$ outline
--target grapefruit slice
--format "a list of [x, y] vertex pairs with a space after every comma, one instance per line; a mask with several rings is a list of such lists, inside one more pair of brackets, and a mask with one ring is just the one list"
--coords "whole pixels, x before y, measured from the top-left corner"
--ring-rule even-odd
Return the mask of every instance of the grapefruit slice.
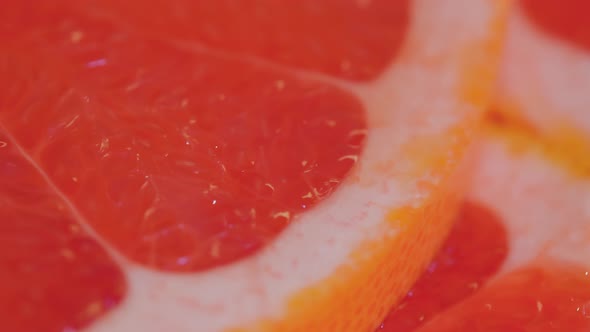
[[[25, 195], [23, 203], [2, 200], [2, 213], [13, 217], [5, 222], [23, 222], [22, 234], [47, 231], [37, 228], [55, 214], [63, 221], [60, 230], [74, 222], [92, 244], [93, 252], [112, 272], [109, 277], [96, 274], [93, 281], [119, 287], [96, 296], [101, 306], [90, 306], [92, 322], [72, 318], [89, 307], [71, 309], [55, 330], [86, 328], [90, 331], [370, 331], [413, 283], [448, 232], [464, 183], [472, 132], [488, 98], [503, 20], [504, 2], [492, 0], [462, 1], [460, 14], [449, 1], [326, 1], [292, 5], [294, 22], [284, 23], [291, 12], [281, 10], [278, 1], [258, 2], [252, 21], [239, 21], [229, 2], [149, 1], [128, 5], [116, 2], [71, 1], [14, 2], [0, 14], [0, 37], [5, 40], [0, 57], [0, 123], [4, 149], [29, 168], [26, 182], [2, 172], [3, 197], [15, 197], [18, 190], [47, 193], [60, 210], [25, 219], [24, 211], [36, 208]], [[28, 320], [58, 301], [69, 302], [85, 284], [62, 276], [70, 271], [64, 267], [57, 276], [38, 275], [44, 292], [24, 310], [9, 305], [21, 294], [13, 292], [1, 297], [8, 314], [1, 327], [33, 332], [41, 321]], [[43, 261], [46, 248], [25, 247], [26, 257], [3, 241], [2, 271], [20, 257], [36, 267]], [[27, 269], [1, 276], [8, 287], [31, 274]], [[57, 290], [49, 278], [76, 282], [76, 287]], [[90, 270], [98, 263], [86, 259], [80, 268]], [[311, 22], [318, 22], [317, 35], [308, 33]], [[120, 270], [127, 280], [127, 289], [121, 290]], [[341, 37], [366, 24], [367, 30]], [[191, 29], [189, 22], [208, 22]]]
[[[440, 270], [458, 274], [453, 280], [459, 281], [481, 262], [486, 262], [483, 252], [490, 252], [484, 241], [479, 241], [479, 247], [465, 256], [459, 251], [449, 260], [436, 259], [400, 306], [395, 307], [379, 331], [397, 330], [436, 331], [590, 331], [590, 278], [590, 249], [588, 245], [590, 237], [590, 191], [588, 154], [590, 138], [588, 104], [590, 44], [590, 25], [587, 19], [588, 3], [584, 1], [566, 1], [522, 0], [516, 2], [510, 18], [507, 41], [495, 98], [496, 106], [488, 113], [485, 138], [478, 150], [481, 154], [468, 199], [488, 207], [504, 224], [508, 234], [510, 247], [508, 258], [490, 284], [471, 291], [471, 296], [458, 303], [449, 303], [446, 289], [439, 292], [435, 285], [451, 284]], [[438, 258], [454, 247], [451, 237]], [[469, 286], [452, 295], [463, 294]], [[415, 328], [426, 323], [423, 328]]]
[[416, 331], [552, 331], [587, 331], [590, 327], [590, 264], [590, 212], [588, 208], [590, 200], [590, 178], [581, 178], [547, 159], [539, 150], [533, 148], [515, 155], [510, 144], [493, 136], [481, 143], [481, 156], [468, 199], [486, 205], [504, 221], [510, 247], [506, 261], [490, 283], [462, 302], [441, 312]]
[[477, 151], [481, 154], [468, 197], [489, 206], [505, 221], [510, 245], [509, 255], [496, 280], [474, 296], [433, 319], [421, 331], [451, 331], [464, 330], [487, 331], [503, 330], [534, 331], [586, 331], [590, 329], [590, 245], [590, 165], [587, 152], [590, 147], [590, 115], [587, 111], [590, 67], [590, 24], [584, 14], [589, 7], [585, 1], [569, 1], [565, 3], [521, 0], [514, 9], [509, 22], [507, 43], [503, 57], [496, 98], [496, 107], [488, 114], [488, 135]]
[[567, 152], [556, 160], [554, 155], [546, 155], [547, 143], [505, 124], [490, 121], [487, 125], [486, 135], [477, 150], [480, 154], [466, 204], [451, 235], [426, 272], [412, 288], [404, 300], [395, 307], [377, 331], [511, 331], [587, 331], [590, 327], [590, 245], [590, 209], [590, 179], [579, 175], [574, 169], [565, 166], [576, 161], [562, 162], [569, 157]]
[[465, 201], [462, 205], [460, 212], [448, 238], [434, 259], [429, 264], [427, 269], [399, 304], [395, 305], [384, 321], [376, 331], [383, 332], [405, 332], [416, 331], [424, 324], [451, 307], [465, 300], [477, 292], [495, 275], [502, 266], [506, 258], [508, 250], [508, 240], [503, 221], [492, 211], [482, 204], [469, 201]]

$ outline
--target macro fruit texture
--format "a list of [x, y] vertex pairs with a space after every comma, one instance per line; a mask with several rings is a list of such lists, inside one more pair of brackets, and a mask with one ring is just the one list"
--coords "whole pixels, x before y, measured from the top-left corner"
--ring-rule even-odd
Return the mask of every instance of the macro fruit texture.
[[590, 331], [590, 157], [590, 93], [590, 41], [586, 1], [518, 0], [275, 1], [98, 1], [11, 1], [0, 14], [0, 289], [1, 331], [235, 331], [517, 331]]
[[583, 178], [545, 154], [537, 140], [530, 140], [527, 146], [519, 139], [519, 150], [514, 149], [514, 133], [491, 122], [484, 137], [480, 142], [477, 149], [480, 154], [464, 211], [443, 248], [403, 301], [393, 309], [377, 331], [552, 331], [556, 330], [587, 331], [590, 326], [588, 307], [590, 300], [589, 255], [588, 239], [590, 235], [588, 204], [590, 197], [590, 180]]
[[2, 159], [0, 215], [7, 230], [0, 260], [4, 318], [0, 331], [169, 331], [371, 331], [416, 280], [447, 236], [466, 185], [472, 140], [490, 95], [507, 3], [495, 0], [319, 1], [286, 2], [266, 0], [253, 3], [229, 1], [40, 1], [11, 2], [0, 14], [0, 127]]
[[[494, 235], [490, 230], [484, 234], [497, 242], [477, 240], [468, 253], [452, 249], [467, 245], [452, 236], [422, 278], [407, 295], [406, 300], [394, 308], [379, 330], [394, 331], [588, 331], [590, 327], [589, 313], [590, 295], [590, 241], [590, 169], [588, 161], [590, 138], [588, 104], [590, 56], [588, 45], [590, 26], [585, 16], [589, 5], [583, 1], [522, 1], [513, 2], [495, 95], [483, 129], [481, 141], [476, 149], [479, 155], [467, 197], [468, 201], [484, 207], [499, 220], [505, 236]], [[499, 269], [488, 280], [481, 280], [484, 275], [469, 274], [482, 263], [490, 269], [497, 268], [498, 260], [488, 260], [486, 254], [502, 249], [502, 237], [507, 250]], [[467, 278], [455, 291], [437, 288], [441, 284], [457, 285], [446, 280], [451, 272]], [[483, 216], [471, 226], [490, 219]], [[466, 293], [467, 297], [457, 298], [457, 294]], [[460, 220], [456, 226], [465, 224]]]

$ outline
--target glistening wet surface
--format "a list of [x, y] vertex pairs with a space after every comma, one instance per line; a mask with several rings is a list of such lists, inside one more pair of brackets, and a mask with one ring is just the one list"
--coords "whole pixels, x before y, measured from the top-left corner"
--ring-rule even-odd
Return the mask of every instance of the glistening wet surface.
[[[10, 240], [4, 241], [3, 265], [21, 264], [23, 268], [1, 274], [8, 295], [0, 305], [8, 314], [1, 328], [13, 331], [58, 331], [83, 327], [123, 300], [126, 287], [121, 271], [105, 251], [106, 247], [119, 258], [157, 270], [193, 273], [233, 262], [258, 252], [302, 213], [323, 201], [346, 179], [361, 154], [367, 126], [364, 108], [356, 97], [332, 85], [296, 75], [298, 71], [313, 71], [350, 80], [373, 80], [393, 60], [406, 32], [409, 1], [376, 1], [363, 6], [362, 12], [355, 1], [306, 2], [287, 7], [269, 0], [253, 7], [223, 1], [130, 3], [86, 1], [78, 4], [66, 0], [13, 3], [0, 13], [2, 46], [0, 61], [0, 126], [7, 136], [1, 149], [12, 156], [3, 160], [2, 211]], [[319, 29], [315, 38], [309, 38], [309, 19], [325, 27], [353, 20], [367, 27], [367, 31], [344, 32], [340, 29]], [[187, 17], [178, 16], [179, 11], [201, 17], [188, 19], [204, 23], [186, 30]], [[254, 20], [240, 21], [227, 17], [241, 17], [245, 8], [255, 9]], [[143, 20], [134, 9], [137, 5], [147, 9], [143, 13], [158, 20]], [[13, 174], [13, 159], [18, 161], [18, 176]], [[15, 307], [14, 296], [27, 294]], [[34, 201], [42, 192], [47, 204]], [[281, 29], [266, 29], [268, 24], [279, 25]], [[352, 34], [350, 38], [340, 39], [342, 33]], [[25, 291], [28, 282], [38, 285]], [[359, 45], [368, 50], [359, 54]]]

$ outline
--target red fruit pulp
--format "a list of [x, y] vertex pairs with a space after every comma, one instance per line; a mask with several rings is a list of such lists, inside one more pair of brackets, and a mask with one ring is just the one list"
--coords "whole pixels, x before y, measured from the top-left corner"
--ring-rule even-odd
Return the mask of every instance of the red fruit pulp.
[[544, 31], [553, 36], [590, 52], [590, 21], [589, 17], [590, 9], [590, 2], [586, 0], [568, 0], [564, 1], [552, 0], [520, 0], [520, 4], [529, 18]]
[[454, 227], [444, 245], [427, 270], [410, 291], [404, 300], [394, 308], [377, 331], [398, 332], [413, 331], [439, 313], [457, 303], [476, 292], [485, 282], [497, 272], [507, 255], [508, 250], [507, 235], [502, 223], [494, 213], [482, 205], [472, 202], [465, 202]]
[[490, 211], [480, 205], [468, 202], [463, 207], [458, 220], [447, 241], [427, 270], [402, 302], [394, 308], [377, 331], [462, 332], [530, 332], [563, 331], [581, 332], [590, 331], [590, 269], [558, 262], [541, 262], [501, 276], [484, 287], [480, 287], [496, 273], [503, 263], [508, 251], [507, 235], [500, 220]]
[[269, 0], [243, 1], [227, 0], [205, 1], [181, 0], [136, 0], [128, 1], [106, 0], [85, 0], [80, 3], [88, 12], [121, 20], [152, 36], [159, 36], [179, 42], [208, 47], [241, 57], [255, 56], [280, 64], [323, 73], [356, 81], [367, 81], [375, 78], [392, 63], [400, 49], [407, 32], [411, 11], [411, 0]]
[[300, 214], [318, 204], [346, 180], [362, 150], [367, 127], [365, 110], [356, 97], [334, 86], [312, 79], [303, 71], [315, 71], [351, 80], [374, 79], [393, 61], [405, 35], [409, 13], [409, 0], [366, 2], [333, 0], [292, 2], [166, 1], [22, 1], [8, 3], [0, 12], [0, 124], [3, 131], [1, 152], [9, 155], [1, 160], [0, 213], [6, 241], [2, 241], [0, 306], [5, 314], [0, 331], [60, 331], [84, 326], [123, 300], [126, 286], [121, 271], [89, 234], [77, 230], [86, 225], [127, 259], [155, 270], [194, 272], [233, 262], [260, 250]]
[[432, 320], [419, 331], [424, 332], [449, 332], [454, 331], [493, 332], [497, 331], [516, 332], [542, 332], [557, 331], [580, 332], [590, 331], [590, 278], [588, 269], [553, 263], [549, 263], [542, 266], [531, 266], [504, 276], [471, 298]]
[[81, 228], [63, 200], [59, 198], [31, 163], [24, 158], [16, 146], [0, 127], [0, 253], [0, 311], [2, 315], [0, 322], [0, 331], [18, 332], [23, 331], [75, 331], [112, 309], [123, 299], [126, 291], [126, 282], [122, 272], [101, 246], [86, 232]]
[[33, 8], [18, 4], [4, 21], [13, 37], [3, 51], [0, 122], [15, 138], [88, 220], [91, 226], [125, 256], [141, 264], [163, 270], [196, 271], [235, 261], [260, 249], [302, 212], [314, 206], [336, 189], [351, 170], [362, 149], [366, 127], [364, 110], [360, 103], [348, 93], [326, 84], [297, 78], [290, 72], [273, 70], [244, 61], [221, 58], [207, 52], [187, 52], [158, 39], [152, 39], [117, 26], [105, 19], [93, 18], [64, 4], [40, 4]]

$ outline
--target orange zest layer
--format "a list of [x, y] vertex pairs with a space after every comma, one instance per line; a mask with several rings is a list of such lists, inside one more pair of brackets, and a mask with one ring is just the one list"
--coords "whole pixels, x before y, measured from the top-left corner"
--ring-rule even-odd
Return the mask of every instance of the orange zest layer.
[[[442, 244], [451, 227], [463, 193], [471, 164], [469, 159], [474, 123], [466, 120], [462, 125], [445, 134], [447, 145], [438, 149], [439, 157], [432, 157], [433, 152], [422, 149], [414, 150], [432, 154], [430, 158], [420, 159], [431, 162], [430, 166], [435, 176], [444, 180], [436, 184], [425, 181], [419, 184], [421, 188], [429, 192], [428, 198], [419, 206], [413, 207], [407, 206], [390, 211], [384, 224], [384, 235], [387, 229], [394, 229], [398, 230], [395, 236], [382, 238], [367, 242], [354, 252], [348, 265], [342, 267], [330, 277], [296, 294], [289, 303], [286, 316], [279, 320], [270, 319], [259, 322], [247, 328], [232, 329], [231, 332], [266, 331], [298, 332], [303, 331], [332, 331], [353, 332], [372, 331], [381, 321], [393, 305], [401, 299], [416, 280]], [[454, 156], [453, 158], [442, 158], [443, 154]], [[457, 137], [453, 141], [447, 137]], [[431, 144], [438, 138], [432, 138]], [[425, 166], [418, 164], [419, 169]]]
[[[437, 183], [427, 182], [419, 183], [420, 188], [429, 193], [428, 197], [418, 206], [407, 206], [390, 211], [385, 221], [383, 234], [392, 229], [398, 230], [395, 236], [369, 240], [354, 251], [348, 264], [342, 266], [331, 276], [299, 292], [292, 297], [283, 317], [263, 319], [249, 326], [231, 329], [226, 332], [280, 331], [285, 332], [319, 331], [358, 332], [373, 331], [381, 322], [395, 303], [399, 302], [425, 269], [443, 243], [451, 228], [467, 185], [468, 173], [471, 167], [470, 152], [481, 113], [474, 112], [474, 116], [465, 118], [461, 124], [439, 137], [433, 137], [409, 144], [405, 152], [417, 161], [415, 173], [422, 174], [426, 171], [442, 181]], [[471, 45], [472, 50], [486, 50], [469, 57], [466, 49], [461, 84], [457, 92], [457, 98], [482, 111], [489, 104], [495, 68], [498, 63], [501, 41], [504, 35], [506, 15], [511, 0], [496, 1], [498, 14], [490, 28], [492, 37], [478, 45]]]
[[[268, 320], [260, 322], [248, 328], [231, 330], [232, 332], [261, 331], [281, 331], [288, 332], [311, 331], [331, 331], [354, 332], [368, 331], [376, 327], [394, 304], [402, 298], [424, 269], [442, 243], [450, 228], [462, 196], [465, 171], [469, 168], [467, 164], [457, 165], [465, 158], [458, 158], [450, 162], [433, 166], [444, 181], [436, 185], [424, 183], [431, 191], [429, 198], [421, 206], [415, 207], [408, 206], [390, 211], [387, 218], [386, 227], [399, 230], [393, 238], [384, 237], [364, 244], [352, 255], [350, 264], [342, 267], [332, 276], [302, 291], [291, 299], [286, 317], [280, 320]], [[470, 139], [465, 128], [458, 128], [453, 135], [464, 138], [456, 141], [454, 146], [447, 149], [457, 156], [465, 156]]]
[[579, 177], [590, 177], [590, 136], [573, 125], [566, 123], [556, 124], [551, 131], [542, 131], [520, 116], [518, 112], [506, 107], [499, 107], [491, 109], [486, 115], [485, 127], [486, 132], [504, 139], [509, 145], [514, 153], [520, 153], [526, 151], [535, 151], [541, 154], [550, 161], [568, 171], [571, 175]]

